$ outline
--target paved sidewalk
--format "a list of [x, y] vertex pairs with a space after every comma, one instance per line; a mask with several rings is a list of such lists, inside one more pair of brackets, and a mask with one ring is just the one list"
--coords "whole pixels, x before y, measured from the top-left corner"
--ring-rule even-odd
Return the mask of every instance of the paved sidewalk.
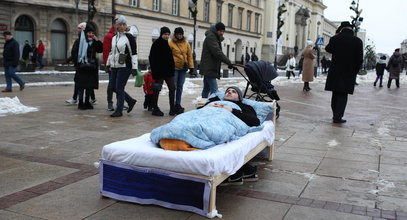
[[[402, 84], [400, 89], [375, 88], [370, 84], [362, 84], [356, 87], [355, 95], [350, 96], [345, 116], [348, 122], [341, 125], [331, 123], [330, 92], [323, 91], [323, 85], [311, 83], [311, 92], [302, 92], [302, 83], [288, 83], [277, 87], [282, 111], [276, 125], [276, 153], [273, 162], [259, 161], [259, 181], [232, 187], [218, 187], [217, 209], [225, 219], [356, 219], [407, 219], [407, 122], [404, 117], [407, 106], [407, 87]], [[100, 197], [98, 186], [98, 170], [92, 166], [98, 159], [103, 146], [112, 142], [135, 137], [150, 131], [154, 128], [171, 120], [167, 96], [160, 95], [160, 105], [165, 117], [155, 117], [141, 108], [144, 96], [141, 88], [135, 88], [129, 83], [127, 89], [138, 101], [134, 110], [120, 118], [111, 118], [106, 110], [106, 84], [101, 84], [96, 93], [98, 103], [93, 110], [80, 111], [74, 106], [65, 105], [64, 101], [72, 96], [73, 86], [56, 86], [34, 87], [28, 85], [23, 92], [0, 93], [0, 98], [17, 96], [24, 105], [38, 107], [38, 112], [0, 117], [0, 219], [206, 219], [195, 214], [158, 207], [121, 202]], [[189, 93], [184, 93], [183, 104], [187, 111], [194, 109], [193, 100], [200, 95], [202, 79], [188, 80]], [[242, 77], [219, 80], [220, 89], [232, 84], [242, 83]]]

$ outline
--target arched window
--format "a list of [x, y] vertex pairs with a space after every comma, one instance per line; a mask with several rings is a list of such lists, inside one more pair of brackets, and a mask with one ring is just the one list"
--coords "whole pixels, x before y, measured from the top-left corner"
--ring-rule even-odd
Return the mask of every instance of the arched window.
[[14, 38], [16, 39], [20, 46], [20, 55], [25, 41], [28, 40], [30, 44], [35, 43], [34, 40], [34, 25], [30, 17], [26, 16], [27, 15], [23, 15], [18, 17], [15, 23], [15, 31]]
[[61, 19], [57, 19], [52, 23], [51, 28], [51, 54], [52, 60], [65, 60], [67, 56], [67, 29], [65, 24]]

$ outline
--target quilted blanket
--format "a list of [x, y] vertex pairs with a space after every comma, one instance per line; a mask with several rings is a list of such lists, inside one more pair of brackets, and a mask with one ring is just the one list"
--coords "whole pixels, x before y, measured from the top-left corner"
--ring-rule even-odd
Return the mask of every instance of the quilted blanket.
[[[184, 141], [188, 143], [193, 147], [201, 149], [205, 149], [210, 148], [216, 145], [221, 144], [235, 140], [248, 133], [261, 130], [264, 126], [250, 127], [230, 112], [222, 108], [206, 106], [206, 107], [181, 114], [177, 116], [170, 122], [153, 130], [150, 137], [153, 143], [158, 144], [160, 139], [176, 139]], [[230, 106], [231, 107], [240, 110], [240, 107], [231, 102], [225, 101], [219, 101], [219, 103]]]

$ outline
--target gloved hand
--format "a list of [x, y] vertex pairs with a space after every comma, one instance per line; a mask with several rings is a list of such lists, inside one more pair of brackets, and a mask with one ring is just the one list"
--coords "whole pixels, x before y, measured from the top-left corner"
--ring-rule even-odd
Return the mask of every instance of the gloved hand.
[[133, 77], [137, 76], [138, 69], [137, 71], [137, 69], [133, 69], [131, 73]]
[[228, 66], [229, 69], [233, 69], [235, 67], [231, 64], [229, 65]]

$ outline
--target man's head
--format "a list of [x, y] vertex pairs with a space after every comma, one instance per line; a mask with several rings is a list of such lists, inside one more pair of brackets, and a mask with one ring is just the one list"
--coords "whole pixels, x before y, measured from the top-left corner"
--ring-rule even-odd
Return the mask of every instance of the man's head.
[[215, 26], [216, 32], [218, 36], [223, 37], [223, 36], [225, 32], [225, 25], [221, 22], [219, 22], [215, 24]]
[[169, 28], [165, 26], [163, 26], [162, 28], [161, 26], [160, 33], [161, 38], [165, 39], [163, 40], [168, 40], [170, 36], [171, 32]]
[[8, 39], [12, 38], [12, 36], [11, 32], [7, 31], [5, 31], [4, 30], [3, 35], [5, 39], [6, 40], [10, 40]]
[[242, 92], [238, 87], [234, 86], [231, 86], [227, 88], [224, 96], [224, 100], [233, 101], [242, 101], [243, 97], [243, 93]]
[[94, 37], [94, 28], [91, 24], [87, 24], [84, 30], [84, 31], [86, 34], [86, 38], [87, 38], [89, 39]]
[[339, 33], [344, 29], [348, 29], [353, 30], [353, 25], [349, 23], [351, 22], [346, 21], [342, 22], [341, 23], [341, 24], [336, 31], [337, 35]]

